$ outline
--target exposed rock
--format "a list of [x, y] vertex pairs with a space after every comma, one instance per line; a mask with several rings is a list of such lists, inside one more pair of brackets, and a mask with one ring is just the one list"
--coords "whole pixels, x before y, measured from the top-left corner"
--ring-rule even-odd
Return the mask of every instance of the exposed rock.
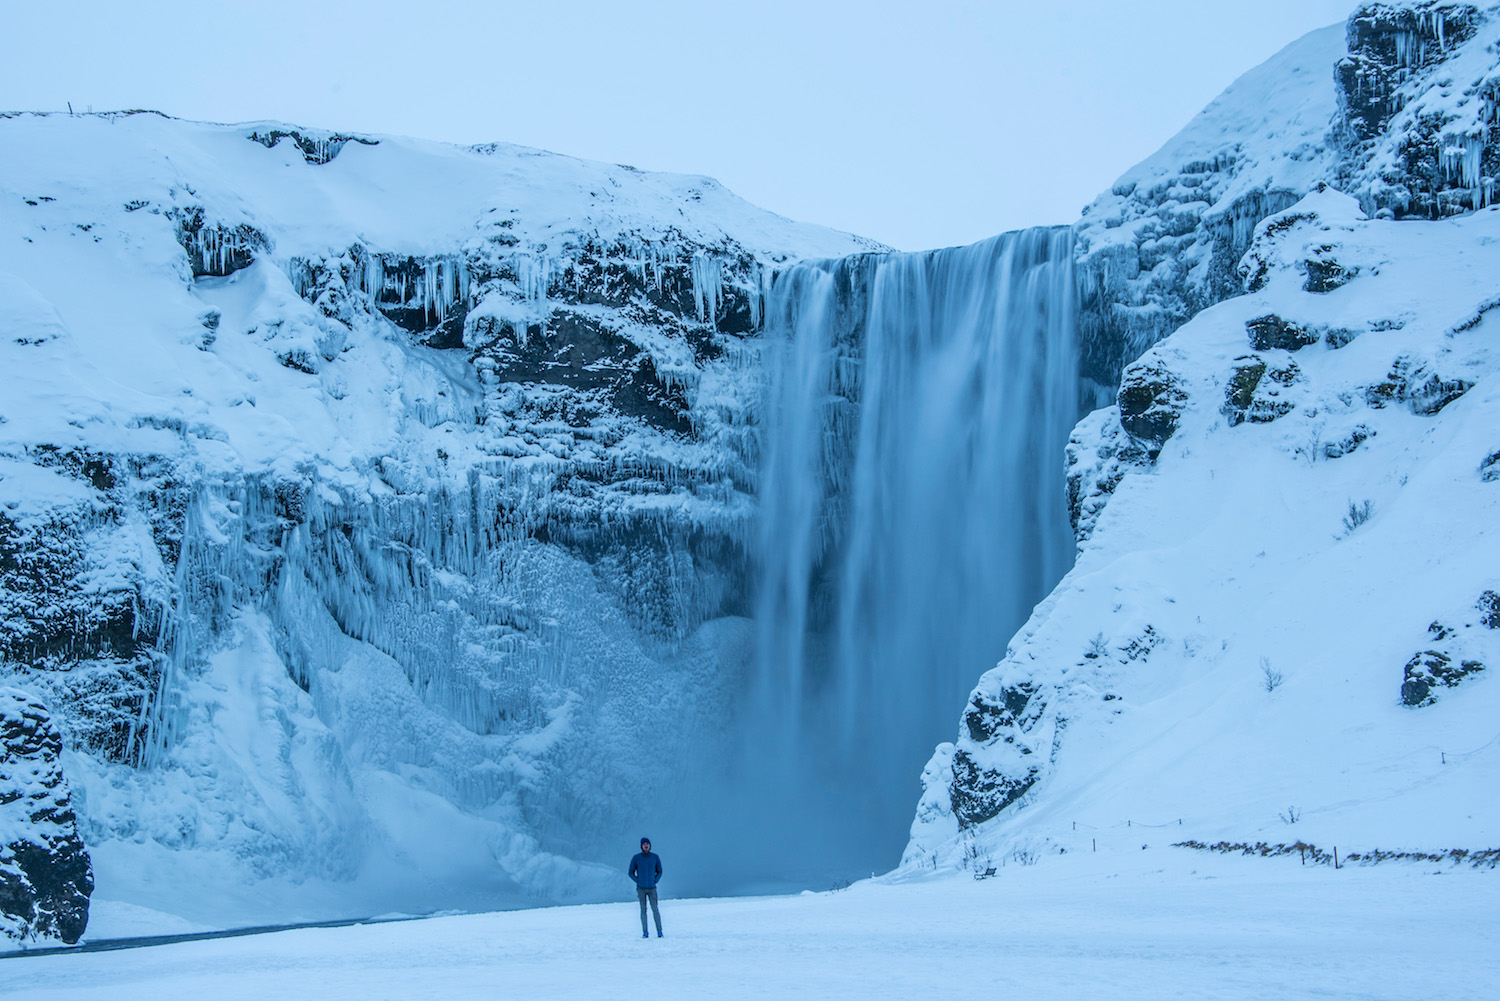
[[1125, 372], [1118, 392], [1119, 422], [1126, 432], [1145, 445], [1150, 458], [1154, 461], [1164, 444], [1175, 431], [1188, 400], [1180, 378], [1167, 367], [1164, 360], [1148, 356], [1130, 366]]
[[1019, 775], [1010, 775], [980, 766], [966, 750], [959, 750], [954, 754], [951, 793], [952, 810], [961, 829], [966, 829], [991, 819], [1023, 796], [1035, 783], [1040, 771], [1035, 765], [1026, 769]]
[[1375, 431], [1363, 424], [1358, 424], [1336, 440], [1323, 443], [1323, 454], [1325, 458], [1333, 459], [1345, 456], [1353, 452], [1361, 445], [1375, 435]]
[[1028, 704], [1035, 693], [1035, 687], [1027, 683], [1003, 688], [997, 701], [982, 692], [974, 693], [965, 711], [964, 722], [970, 739], [981, 744], [990, 742], [1004, 729], [1016, 727], [1027, 728], [1035, 719], [1036, 714], [1027, 712]]
[[1236, 358], [1233, 372], [1226, 385], [1225, 400], [1222, 410], [1229, 425], [1234, 427], [1247, 420], [1253, 423], [1268, 423], [1290, 413], [1296, 406], [1292, 400], [1285, 398], [1286, 391], [1302, 378], [1301, 371], [1295, 362], [1289, 359], [1283, 364], [1273, 364], [1260, 355], [1247, 355]]
[[1500, 481], [1500, 450], [1488, 455], [1481, 464], [1479, 470], [1482, 481], [1487, 482]]
[[94, 887], [91, 860], [78, 832], [67, 784], [60, 765], [61, 738], [44, 706], [26, 693], [13, 688], [0, 688], [0, 817], [0, 931], [21, 943], [54, 940], [75, 944], [87, 928], [89, 897]]
[[1487, 589], [1476, 603], [1481, 615], [1481, 623], [1489, 629], [1500, 629], [1500, 593]]
[[1385, 380], [1366, 389], [1365, 396], [1368, 404], [1377, 409], [1397, 403], [1406, 403], [1413, 413], [1422, 416], [1433, 416], [1473, 387], [1473, 382], [1461, 379], [1446, 379], [1428, 369], [1425, 364], [1409, 356], [1400, 356], [1394, 363]]
[[1455, 687], [1468, 676], [1483, 670], [1484, 664], [1475, 660], [1462, 660], [1455, 666], [1452, 658], [1446, 653], [1436, 650], [1427, 650], [1414, 655], [1405, 666], [1401, 693], [1403, 704], [1413, 707], [1432, 705], [1436, 700], [1435, 688], [1443, 687]]
[[1354, 341], [1359, 335], [1359, 331], [1346, 328], [1329, 328], [1324, 335], [1324, 342], [1332, 349], [1341, 349]]
[[1359, 268], [1347, 268], [1334, 259], [1307, 259], [1304, 264], [1308, 277], [1303, 289], [1308, 292], [1319, 294], [1331, 292], [1345, 285], [1357, 275]]
[[1076, 542], [1082, 543], [1092, 535], [1097, 521], [1118, 485], [1129, 472], [1149, 470], [1152, 459], [1146, 448], [1126, 433], [1120, 424], [1116, 406], [1098, 410], [1086, 417], [1073, 430], [1067, 448], [1067, 500], [1070, 518]]
[[1255, 397], [1255, 391], [1266, 371], [1266, 361], [1258, 355], [1247, 355], [1235, 359], [1235, 367], [1226, 387], [1226, 395], [1223, 410], [1230, 426], [1236, 426], [1244, 421]]
[[1336, 67], [1340, 111], [1334, 131], [1342, 150], [1339, 186], [1359, 195], [1368, 212], [1403, 217], [1438, 218], [1482, 208], [1493, 198], [1495, 178], [1500, 175], [1500, 135], [1491, 130], [1497, 92], [1496, 59], [1479, 30], [1488, 17], [1477, 5], [1446, 0], [1365, 3], [1350, 17], [1347, 27], [1348, 54]]
[[1317, 343], [1318, 335], [1304, 326], [1286, 320], [1273, 313], [1247, 321], [1246, 325], [1252, 347], [1258, 351], [1278, 349], [1292, 351]]
[[1414, 414], [1425, 416], [1430, 416], [1439, 412], [1445, 407], [1462, 396], [1475, 384], [1471, 381], [1460, 379], [1445, 379], [1435, 374], [1431, 374], [1417, 384], [1407, 386], [1407, 400]]
[[177, 239], [185, 250], [193, 278], [226, 276], [246, 267], [254, 260], [256, 253], [270, 250], [270, 242], [266, 236], [249, 224], [226, 225], [207, 221], [201, 207], [194, 206], [174, 213]]
[[273, 148], [284, 138], [290, 138], [301, 152], [306, 162], [320, 165], [330, 163], [348, 142], [371, 146], [378, 145], [378, 141], [353, 134], [331, 133], [318, 134], [309, 130], [273, 128], [253, 131], [246, 137], [269, 148]]

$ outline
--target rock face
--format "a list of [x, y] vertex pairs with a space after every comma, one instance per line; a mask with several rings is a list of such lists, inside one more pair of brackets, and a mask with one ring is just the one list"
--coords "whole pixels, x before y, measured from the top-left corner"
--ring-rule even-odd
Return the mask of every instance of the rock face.
[[21, 943], [56, 941], [75, 944], [86, 929], [90, 896], [94, 887], [91, 860], [79, 836], [68, 787], [59, 759], [62, 749], [61, 736], [45, 708], [34, 699], [13, 688], [0, 688], [0, 932]]
[[[271, 125], [229, 128], [139, 115], [0, 117], [0, 280], [0, 676], [49, 705], [65, 745], [86, 765], [76, 772], [82, 836], [121, 859], [166, 848], [203, 861], [204, 879], [345, 879], [368, 870], [405, 873], [414, 895], [389, 907], [494, 906], [494, 901], [600, 897], [613, 871], [590, 866], [637, 804], [657, 792], [663, 759], [693, 763], [744, 678], [748, 631], [746, 536], [756, 474], [761, 306], [773, 270], [793, 257], [837, 257], [879, 246], [756, 210], [706, 178], [656, 175], [501, 145], [470, 149]], [[342, 197], [325, 197], [335, 172]]]
[[1397, 217], [1439, 218], [1482, 208], [1493, 200], [1500, 167], [1500, 138], [1491, 135], [1500, 83], [1495, 53], [1490, 51], [1496, 6], [1436, 0], [1366, 4], [1357, 9], [1347, 22], [1347, 55], [1337, 65], [1338, 115], [1336, 137], [1340, 146], [1339, 187], [1359, 194], [1367, 212]]

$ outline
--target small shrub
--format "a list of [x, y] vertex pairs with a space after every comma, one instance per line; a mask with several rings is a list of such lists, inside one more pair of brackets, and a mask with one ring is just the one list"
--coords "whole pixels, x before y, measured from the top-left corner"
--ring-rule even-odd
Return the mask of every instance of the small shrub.
[[1089, 641], [1088, 647], [1085, 653], [1085, 657], [1091, 659], [1097, 659], [1103, 657], [1108, 651], [1108, 646], [1107, 641], [1102, 631]]
[[1367, 499], [1358, 505], [1352, 499], [1348, 501], [1347, 512], [1343, 519], [1346, 536], [1371, 519], [1373, 512], [1373, 502]]
[[1263, 678], [1262, 682], [1264, 689], [1267, 693], [1273, 692], [1283, 684], [1284, 677], [1281, 672], [1273, 668], [1268, 658], [1263, 657], [1259, 660]]
[[1295, 825], [1300, 819], [1300, 813], [1295, 807], [1289, 806], [1286, 812], [1279, 814], [1280, 818], [1286, 825]]

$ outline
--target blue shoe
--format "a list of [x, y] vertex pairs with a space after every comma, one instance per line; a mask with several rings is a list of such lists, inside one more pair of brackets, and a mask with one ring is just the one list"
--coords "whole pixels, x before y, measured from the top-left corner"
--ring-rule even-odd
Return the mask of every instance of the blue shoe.
[[649, 938], [649, 933], [645, 932], [644, 931], [642, 937], [645, 938]]
[[659, 931], [657, 937], [659, 938], [663, 937], [663, 933]]

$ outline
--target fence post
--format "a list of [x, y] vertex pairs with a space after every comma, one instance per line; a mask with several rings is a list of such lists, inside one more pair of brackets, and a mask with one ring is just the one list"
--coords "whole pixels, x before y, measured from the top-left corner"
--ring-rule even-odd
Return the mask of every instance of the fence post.
[[1299, 857], [1301, 860], [1301, 864], [1305, 867], [1305, 848], [1299, 846]]
[[1335, 868], [1338, 869], [1340, 868], [1337, 851], [1337, 847], [1335, 845], [1333, 848], [1333, 856], [1335, 864]]
[[1097, 838], [1091, 839], [1092, 850], [1097, 853]]

